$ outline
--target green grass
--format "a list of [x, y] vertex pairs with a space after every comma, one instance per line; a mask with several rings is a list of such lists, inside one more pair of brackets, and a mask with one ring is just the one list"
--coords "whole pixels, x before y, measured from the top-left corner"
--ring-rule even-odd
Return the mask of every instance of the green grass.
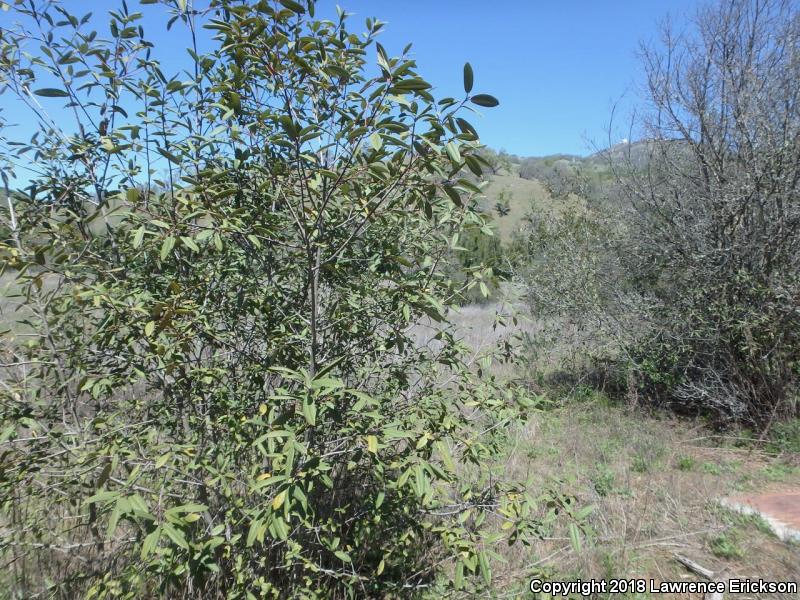
[[769, 482], [783, 482], [797, 474], [800, 470], [796, 467], [791, 465], [780, 463], [775, 463], [769, 465], [763, 469], [762, 474]]
[[730, 526], [742, 531], [748, 536], [753, 533], [749, 529], [754, 529], [758, 532], [773, 539], [777, 536], [769, 524], [759, 513], [742, 513], [723, 506], [719, 506], [716, 512], [722, 522]]
[[740, 534], [735, 530], [730, 530], [712, 538], [709, 542], [709, 550], [717, 557], [729, 560], [734, 559], [740, 559], [745, 556], [745, 552], [740, 543]]
[[593, 479], [594, 490], [602, 497], [605, 497], [614, 492], [615, 486], [615, 481], [616, 477], [614, 472], [606, 464], [600, 464]]
[[647, 473], [656, 468], [661, 464], [661, 460], [666, 451], [664, 444], [656, 438], [652, 437], [643, 437], [635, 441], [634, 446], [634, 451], [631, 464], [632, 471], [639, 473]]
[[768, 449], [776, 453], [800, 453], [800, 419], [794, 419], [783, 423], [779, 423], [773, 426], [770, 435], [767, 445]]

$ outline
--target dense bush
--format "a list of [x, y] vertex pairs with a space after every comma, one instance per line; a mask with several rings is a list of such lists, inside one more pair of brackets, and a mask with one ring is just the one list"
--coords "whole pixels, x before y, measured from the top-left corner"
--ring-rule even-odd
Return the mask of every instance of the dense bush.
[[796, 415], [800, 362], [800, 89], [800, 15], [795, 4], [778, 0], [736, 0], [699, 11], [694, 30], [678, 34], [666, 27], [663, 46], [643, 50], [649, 111], [642, 123], [642, 142], [612, 147], [607, 154], [618, 185], [607, 190], [610, 200], [579, 215], [567, 213], [535, 222], [522, 240], [532, 261], [524, 268], [534, 308], [585, 327], [611, 351], [601, 356], [625, 367], [631, 398], [645, 399], [682, 411], [709, 415], [722, 424], [735, 421], [765, 428], [775, 420]]
[[607, 391], [624, 385], [619, 372], [628, 361], [627, 352], [636, 342], [641, 329], [638, 318], [642, 299], [629, 281], [620, 258], [620, 249], [627, 232], [619, 211], [606, 207], [600, 210], [584, 205], [574, 205], [557, 212], [531, 216], [527, 224], [516, 236], [509, 250], [516, 277], [525, 284], [527, 303], [539, 326], [531, 333], [528, 346], [529, 369], [537, 373], [543, 381], [558, 388], [580, 384], [598, 384]]
[[[495, 465], [507, 426], [530, 403], [522, 389], [477, 374], [446, 321], [447, 307], [460, 293], [440, 268], [463, 227], [486, 227], [471, 198], [476, 187], [460, 177], [465, 163], [475, 172], [477, 139], [460, 115], [468, 102], [493, 107], [493, 97], [472, 94], [472, 68], [464, 67], [464, 98], [435, 101], [407, 54], [392, 59], [375, 40], [383, 24], [368, 18], [364, 35], [349, 33], [344, 12], [334, 21], [314, 19], [314, 3], [216, 0], [201, 12], [184, 0], [168, 0], [157, 7], [174, 36], [184, 31], [190, 45], [185, 73], [166, 75], [140, 24], [143, 16], [123, 3], [109, 14], [108, 30], [97, 35], [92, 16], [71, 15], [58, 2], [15, 2], [17, 28], [3, 29], [0, 63], [1, 89], [26, 107], [40, 129], [28, 140], [6, 139], [4, 160], [36, 169], [17, 174], [30, 182], [5, 211], [15, 224], [15, 284], [25, 305], [4, 345], [0, 414], [0, 585], [13, 596], [206, 598], [414, 596], [461, 588], [466, 577], [489, 583], [499, 528], [514, 541], [536, 534], [537, 503], [521, 486], [504, 483]], [[420, 344], [414, 334], [422, 323], [436, 343]], [[466, 268], [468, 286], [486, 270], [476, 263]]]
[[457, 301], [460, 305], [473, 303], [482, 304], [493, 300], [501, 282], [509, 279], [511, 275], [509, 260], [497, 233], [486, 226], [465, 228], [458, 237], [456, 248], [453, 253], [447, 271], [460, 290]]
[[795, 3], [778, 0], [736, 0], [698, 11], [694, 30], [681, 34], [665, 27], [662, 47], [643, 49], [648, 99], [653, 110], [644, 121], [642, 135], [651, 141], [642, 146], [648, 152], [646, 168], [625, 168], [625, 191], [634, 211], [633, 235], [623, 255], [632, 278], [653, 302], [645, 317], [653, 328], [637, 349], [637, 363], [645, 380], [674, 407], [762, 425], [795, 414], [800, 355], [800, 88], [800, 14]]
[[580, 171], [576, 163], [577, 159], [573, 157], [554, 156], [545, 158], [529, 158], [521, 160], [519, 168], [519, 175], [524, 179], [534, 179], [539, 180], [554, 198], [566, 198], [570, 193], [580, 194], [582, 179]]

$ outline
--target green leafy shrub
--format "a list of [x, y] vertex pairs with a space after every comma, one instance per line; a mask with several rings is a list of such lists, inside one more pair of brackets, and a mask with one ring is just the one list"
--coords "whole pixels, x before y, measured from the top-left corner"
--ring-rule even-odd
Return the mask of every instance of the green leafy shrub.
[[501, 281], [509, 279], [510, 274], [505, 253], [498, 236], [485, 224], [484, 226], [465, 228], [458, 238], [457, 245], [447, 270], [449, 274], [462, 290], [458, 301], [463, 304], [477, 303], [482, 304], [492, 300]]
[[776, 423], [770, 431], [769, 438], [767, 445], [770, 450], [779, 453], [785, 452], [796, 453], [800, 453], [800, 419], [794, 419], [781, 423]]
[[[490, 95], [472, 95], [472, 69], [465, 66], [463, 98], [436, 101], [406, 53], [393, 59], [375, 39], [384, 24], [368, 18], [363, 36], [349, 32], [343, 10], [336, 21], [315, 20], [313, 2], [213, 0], [204, 11], [180, 0], [161, 6], [173, 37], [185, 32], [190, 45], [186, 72], [168, 76], [140, 26], [142, 15], [121, 3], [101, 35], [90, 31], [94, 21], [53, 2], [15, 3], [19, 27], [4, 29], [0, 54], [1, 89], [22, 101], [42, 128], [31, 139], [2, 145], [16, 164], [37, 163], [24, 196], [15, 198], [20, 267], [15, 281], [27, 299], [26, 335], [5, 342], [0, 409], [0, 562], [13, 566], [0, 580], [15, 596], [212, 598], [412, 596], [462, 587], [475, 578], [488, 585], [499, 525], [512, 541], [536, 536], [536, 500], [524, 488], [496, 477], [503, 432], [530, 404], [523, 389], [476, 375], [446, 319], [448, 305], [462, 292], [439, 268], [462, 228], [486, 226], [471, 199], [477, 188], [460, 174], [464, 165], [480, 173], [477, 136], [461, 115], [468, 103], [489, 108], [498, 103]], [[420, 324], [433, 331], [435, 343], [421, 344], [415, 336]], [[214, 37], [201, 52], [203, 31]]]
[[599, 496], [605, 497], [611, 494], [615, 488], [615, 474], [605, 463], [598, 466], [597, 471], [592, 480], [593, 487]]

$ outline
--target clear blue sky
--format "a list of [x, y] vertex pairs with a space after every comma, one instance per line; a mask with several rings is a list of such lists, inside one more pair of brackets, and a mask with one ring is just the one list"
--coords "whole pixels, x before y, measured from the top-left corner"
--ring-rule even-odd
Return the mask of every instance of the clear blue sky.
[[[493, 93], [501, 102], [498, 108], [482, 109], [483, 117], [471, 119], [486, 145], [524, 156], [560, 153], [589, 154], [593, 144], [605, 147], [612, 105], [624, 97], [623, 106], [629, 106], [636, 96], [636, 82], [642, 79], [636, 54], [640, 41], [657, 39], [657, 23], [670, 13], [678, 25], [696, 10], [700, 0], [561, 0], [557, 2], [533, 0], [337, 0], [351, 14], [351, 29], [363, 32], [365, 17], [376, 17], [388, 23], [380, 39], [390, 54], [397, 54], [410, 41], [422, 75], [435, 86], [437, 97], [462, 94], [462, 64], [469, 60], [475, 71], [475, 93]], [[165, 9], [159, 6], [145, 6], [145, 35], [156, 44], [156, 56], [165, 61], [165, 72], [179, 71], [187, 40], [184, 29], [177, 24], [170, 33], [166, 32], [164, 20], [152, 17]], [[78, 14], [94, 12], [93, 26], [108, 36], [106, 11], [119, 5], [115, 0], [66, 0], [65, 5]], [[25, 132], [27, 117], [8, 94], [0, 96], [0, 105], [9, 122], [17, 122]], [[336, 0], [318, 0], [317, 17], [335, 17]], [[128, 0], [131, 10], [139, 10], [138, 0]], [[10, 13], [0, 12], [0, 24], [9, 17]], [[199, 7], [206, 0], [195, 0]]]
[[[486, 145], [520, 155], [540, 155], [558, 153], [588, 154], [592, 149], [586, 138], [605, 147], [612, 104], [625, 94], [632, 99], [640, 73], [636, 54], [640, 41], [658, 39], [657, 23], [670, 12], [678, 25], [702, 4], [697, 0], [563, 0], [553, 1], [531, 0], [339, 0], [339, 4], [360, 22], [369, 15], [388, 22], [382, 41], [387, 50], [401, 51], [405, 43], [413, 42], [421, 74], [437, 87], [438, 96], [461, 94], [461, 67], [468, 60], [475, 70], [475, 91], [491, 93], [501, 101], [500, 107], [484, 110], [482, 119], [472, 119]], [[322, 0], [320, 7], [335, 6], [336, 2]]]

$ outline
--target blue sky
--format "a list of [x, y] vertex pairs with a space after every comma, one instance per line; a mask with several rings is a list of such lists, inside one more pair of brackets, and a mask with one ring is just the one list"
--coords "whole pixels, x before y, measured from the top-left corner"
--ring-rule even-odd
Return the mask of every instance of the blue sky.
[[[608, 144], [607, 129], [613, 104], [618, 101], [624, 112], [636, 99], [641, 74], [636, 53], [640, 42], [658, 39], [657, 23], [669, 13], [678, 25], [696, 10], [700, 0], [561, 0], [555, 3], [538, 0], [337, 0], [351, 14], [351, 29], [363, 32], [365, 17], [376, 17], [388, 23], [380, 39], [390, 54], [397, 54], [410, 41], [422, 75], [435, 86], [437, 97], [462, 94], [462, 64], [468, 60], [475, 70], [475, 93], [490, 93], [500, 99], [500, 107], [482, 110], [483, 116], [470, 118], [487, 146], [525, 156], [559, 153], [587, 154]], [[147, 37], [156, 44], [158, 58], [166, 58], [165, 71], [178, 70], [188, 40], [180, 25], [166, 33], [163, 20], [151, 17], [164, 8], [146, 5], [144, 23]], [[119, 4], [112, 0], [66, 0], [64, 4], [77, 14], [94, 11], [96, 27], [107, 36], [107, 19], [100, 15]], [[0, 97], [0, 105], [9, 121], [24, 125], [25, 117], [8, 94]], [[318, 0], [317, 17], [335, 17], [336, 0]], [[137, 0], [128, 0], [131, 10], [139, 10]], [[622, 134], [612, 135], [612, 142], [620, 141]], [[0, 12], [0, 23], [9, 16]]]
[[[437, 87], [438, 96], [461, 94], [461, 71], [463, 62], [469, 61], [475, 70], [475, 91], [494, 94], [501, 102], [499, 108], [483, 110], [483, 118], [472, 120], [486, 145], [520, 155], [541, 155], [557, 153], [589, 154], [593, 144], [607, 146], [607, 128], [613, 104], [624, 97], [622, 106], [634, 100], [640, 75], [636, 54], [640, 41], [658, 39], [657, 23], [670, 12], [676, 24], [683, 22], [701, 5], [697, 0], [564, 0], [552, 1], [530, 0], [404, 0], [340, 0], [340, 4], [360, 23], [369, 15], [388, 22], [382, 41], [389, 51], [399, 52], [407, 42], [413, 42], [421, 74]], [[319, 7], [335, 6], [335, 2], [323, 0]]]

